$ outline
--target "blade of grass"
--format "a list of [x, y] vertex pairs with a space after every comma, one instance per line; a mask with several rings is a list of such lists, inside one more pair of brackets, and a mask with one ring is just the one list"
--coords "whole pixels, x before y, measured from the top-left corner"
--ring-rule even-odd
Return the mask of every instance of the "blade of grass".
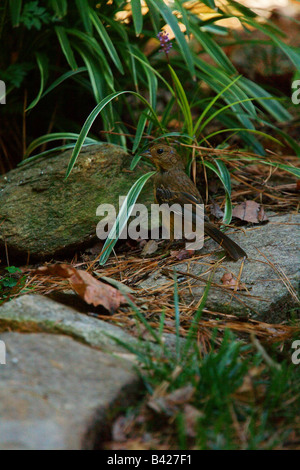
[[143, 27], [143, 18], [141, 6], [141, 1], [139, 0], [131, 0], [132, 15], [135, 29], [136, 36], [138, 37], [142, 31]]
[[10, 12], [11, 16], [12, 24], [13, 27], [17, 27], [19, 26], [21, 10], [22, 6], [22, 0], [10, 0], [9, 3]]
[[[19, 166], [20, 166], [24, 165], [44, 156], [46, 156], [51, 154], [55, 154], [58, 152], [72, 148], [74, 148], [75, 144], [75, 143], [71, 144], [68, 144], [62, 145], [58, 147], [55, 147], [40, 153], [21, 161], [18, 165]], [[102, 142], [95, 141], [93, 142], [83, 144], [83, 148], [84, 147], [97, 144]]]
[[99, 18], [96, 12], [90, 8], [89, 10], [89, 14], [92, 22], [102, 41], [105, 46], [107, 51], [115, 65], [122, 75], [123, 73], [124, 75], [124, 70], [121, 62], [117, 52], [106, 30], [106, 29]]
[[179, 332], [180, 326], [180, 317], [179, 304], [178, 289], [178, 285], [177, 276], [175, 268], [174, 269], [174, 302], [175, 318], [176, 338], [176, 353], [177, 361], [179, 364], [180, 358], [180, 330]]
[[208, 32], [203, 32], [201, 28], [197, 25], [196, 27], [191, 27], [192, 33], [212, 59], [229, 74], [237, 74], [237, 71], [222, 49], [210, 36]]
[[[24, 159], [29, 157], [28, 156], [33, 152], [33, 150], [42, 145], [46, 143], [51, 142], [58, 140], [77, 140], [80, 134], [74, 133], [60, 132], [62, 133], [53, 133], [45, 135], [42, 136], [34, 140], [28, 147], [24, 156]], [[86, 136], [85, 143], [97, 143], [99, 142], [95, 140]]]
[[76, 70], [78, 67], [68, 38], [65, 30], [66, 29], [61, 26], [57, 26], [54, 28], [56, 33], [62, 50], [68, 63], [72, 69], [72, 70]]
[[36, 58], [38, 66], [40, 73], [40, 88], [38, 93], [36, 97], [30, 104], [27, 108], [26, 111], [27, 112], [31, 109], [36, 106], [40, 99], [41, 98], [45, 83], [47, 79], [48, 69], [48, 62], [47, 58], [44, 54], [38, 53], [36, 53]]
[[211, 274], [209, 278], [206, 286], [200, 303], [196, 313], [193, 318], [190, 328], [189, 328], [184, 347], [182, 356], [185, 358], [187, 355], [189, 351], [196, 331], [200, 320], [202, 315], [202, 312], [205, 306], [207, 299], [212, 280], [214, 275], [215, 269], [214, 269]]
[[218, 168], [215, 167], [211, 162], [207, 161], [203, 162], [205, 166], [209, 168], [217, 174], [223, 185], [225, 190], [225, 206], [223, 220], [224, 224], [230, 224], [232, 217], [231, 191], [231, 186], [230, 175], [224, 163], [220, 160], [214, 159], [215, 162]]
[[178, 99], [180, 103], [181, 107], [184, 117], [187, 130], [187, 132], [190, 136], [194, 135], [192, 118], [190, 106], [183, 88], [179, 79], [173, 68], [169, 65], [168, 65], [177, 93]]
[[204, 138], [199, 142], [199, 145], [205, 141], [216, 135], [226, 132], [235, 132], [231, 135], [233, 135], [238, 132], [247, 132], [257, 134], [277, 143], [278, 145], [283, 146], [283, 144], [277, 139], [263, 132], [259, 131], [255, 129], [239, 128], [233, 128], [229, 129], [222, 129], [218, 131], [214, 132], [210, 134]]
[[201, 126], [199, 130], [199, 134], [203, 131], [210, 121], [211, 121], [216, 118], [219, 114], [223, 113], [226, 109], [230, 108], [235, 105], [246, 101], [263, 100], [274, 99], [272, 98], [267, 97], [264, 97], [260, 98], [248, 98], [244, 100], [242, 100], [236, 101], [221, 108], [213, 113]]
[[147, 180], [157, 172], [153, 171], [141, 176], [133, 185], [129, 191], [120, 209], [119, 213], [113, 226], [107, 238], [102, 250], [102, 254], [99, 261], [99, 265], [104, 265], [113, 249], [119, 237], [126, 225], [132, 211], [135, 203]]
[[56, 80], [45, 90], [40, 99], [44, 98], [44, 97], [59, 85], [63, 82], [69, 78], [71, 78], [76, 75], [82, 72], [86, 72], [87, 70], [87, 68], [85, 67], [81, 67], [76, 70], [67, 72], [62, 75]]
[[158, 126], [163, 133], [163, 130], [155, 112], [151, 106], [143, 96], [138, 93], [131, 91], [125, 90], [127, 91], [122, 91], [113, 93], [109, 95], [105, 98], [95, 107], [86, 120], [82, 128], [77, 141], [71, 158], [67, 169], [66, 178], [68, 177], [75, 163], [80, 151], [82, 145], [90, 129], [96, 118], [106, 106], [109, 103], [115, 98], [123, 94], [127, 93], [132, 94], [140, 99], [149, 109], [157, 123]]
[[[193, 132], [196, 136], [196, 134], [201, 123], [203, 119], [211, 108], [215, 103], [224, 93], [227, 90], [232, 86], [233, 86], [236, 81], [240, 79], [241, 75], [237, 76], [232, 82], [227, 85], [215, 96], [205, 108], [196, 123], [194, 127]], [[203, 125], [200, 129], [199, 134], [202, 129], [203, 129]]]
[[87, 0], [75, 0], [76, 5], [80, 16], [82, 20], [84, 27], [88, 34], [92, 34], [92, 23], [89, 14], [89, 1]]

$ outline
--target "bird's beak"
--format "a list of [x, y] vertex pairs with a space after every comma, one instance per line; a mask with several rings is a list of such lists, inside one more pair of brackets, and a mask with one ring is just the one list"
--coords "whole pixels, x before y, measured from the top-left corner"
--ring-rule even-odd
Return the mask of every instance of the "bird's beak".
[[148, 150], [142, 153], [141, 156], [144, 156], [148, 158], [152, 158], [152, 156], [150, 151], [148, 148]]

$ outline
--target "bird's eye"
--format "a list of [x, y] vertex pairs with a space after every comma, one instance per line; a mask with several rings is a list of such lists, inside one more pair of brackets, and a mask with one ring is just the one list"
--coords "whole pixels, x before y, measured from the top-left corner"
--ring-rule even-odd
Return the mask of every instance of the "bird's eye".
[[164, 151], [164, 149], [162, 148], [158, 148], [157, 150], [157, 154], [162, 154]]

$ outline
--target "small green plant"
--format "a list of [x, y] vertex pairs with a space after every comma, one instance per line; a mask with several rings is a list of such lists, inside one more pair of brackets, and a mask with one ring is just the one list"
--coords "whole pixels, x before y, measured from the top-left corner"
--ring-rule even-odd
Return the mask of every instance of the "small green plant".
[[31, 28], [35, 28], [38, 30], [40, 30], [43, 24], [48, 24], [51, 19], [49, 12], [47, 12], [46, 8], [38, 6], [38, 1], [30, 1], [32, 2], [27, 2], [24, 6], [22, 14], [20, 17], [20, 23], [23, 23], [26, 28], [30, 30]]
[[4, 269], [8, 272], [4, 276], [0, 277], [0, 304], [9, 299], [11, 295], [16, 289], [19, 291], [22, 289], [25, 283], [25, 276], [20, 277], [20, 273], [22, 273], [21, 269], [17, 267], [13, 266], [9, 266]]

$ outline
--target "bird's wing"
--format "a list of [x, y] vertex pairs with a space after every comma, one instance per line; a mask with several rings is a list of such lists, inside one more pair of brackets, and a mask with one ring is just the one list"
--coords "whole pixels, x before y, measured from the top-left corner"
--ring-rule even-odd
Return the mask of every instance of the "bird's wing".
[[[202, 212], [198, 212], [199, 205], [203, 204], [202, 200], [188, 193], [181, 191], [175, 191], [161, 187], [156, 187], [156, 199], [159, 204], [177, 205], [177, 209], [174, 210], [174, 214], [182, 218], [184, 205], [188, 205], [192, 205], [191, 210], [187, 210], [187, 206], [185, 206], [186, 215], [191, 214], [193, 225], [190, 229], [190, 233], [194, 229], [195, 223], [204, 221], [204, 233], [208, 235], [223, 247], [232, 259], [237, 260], [243, 257], [247, 257], [246, 253], [242, 248], [216, 227], [213, 224], [209, 223], [209, 219]], [[186, 231], [189, 232], [188, 226]]]
[[[156, 199], [159, 204], [168, 204], [169, 206], [176, 205], [173, 211], [179, 214], [180, 211], [181, 215], [184, 208], [186, 214], [191, 212], [193, 222], [200, 216], [201, 220], [209, 221], [208, 217], [204, 213], [204, 206], [202, 201], [201, 196], [197, 197], [189, 193], [182, 191], [176, 191], [168, 189], [161, 187], [156, 187]], [[177, 209], [180, 205], [180, 210], [178, 211]]]
[[[173, 238], [185, 238], [190, 241], [187, 249], [201, 249], [203, 245], [204, 221], [204, 209], [202, 201], [190, 194], [182, 191], [176, 191], [159, 187], [156, 190], [156, 199], [160, 206], [164, 217], [162, 219], [162, 225], [168, 228], [170, 223], [168, 216], [173, 218], [172, 228], [173, 234]], [[163, 209], [166, 204], [167, 206], [164, 211]]]
[[174, 204], [178, 204], [182, 206], [185, 204], [190, 204], [195, 205], [202, 204], [202, 200], [192, 195], [192, 194], [181, 191], [176, 191], [160, 187], [156, 187], [156, 199], [159, 204], [166, 203], [170, 205]]

